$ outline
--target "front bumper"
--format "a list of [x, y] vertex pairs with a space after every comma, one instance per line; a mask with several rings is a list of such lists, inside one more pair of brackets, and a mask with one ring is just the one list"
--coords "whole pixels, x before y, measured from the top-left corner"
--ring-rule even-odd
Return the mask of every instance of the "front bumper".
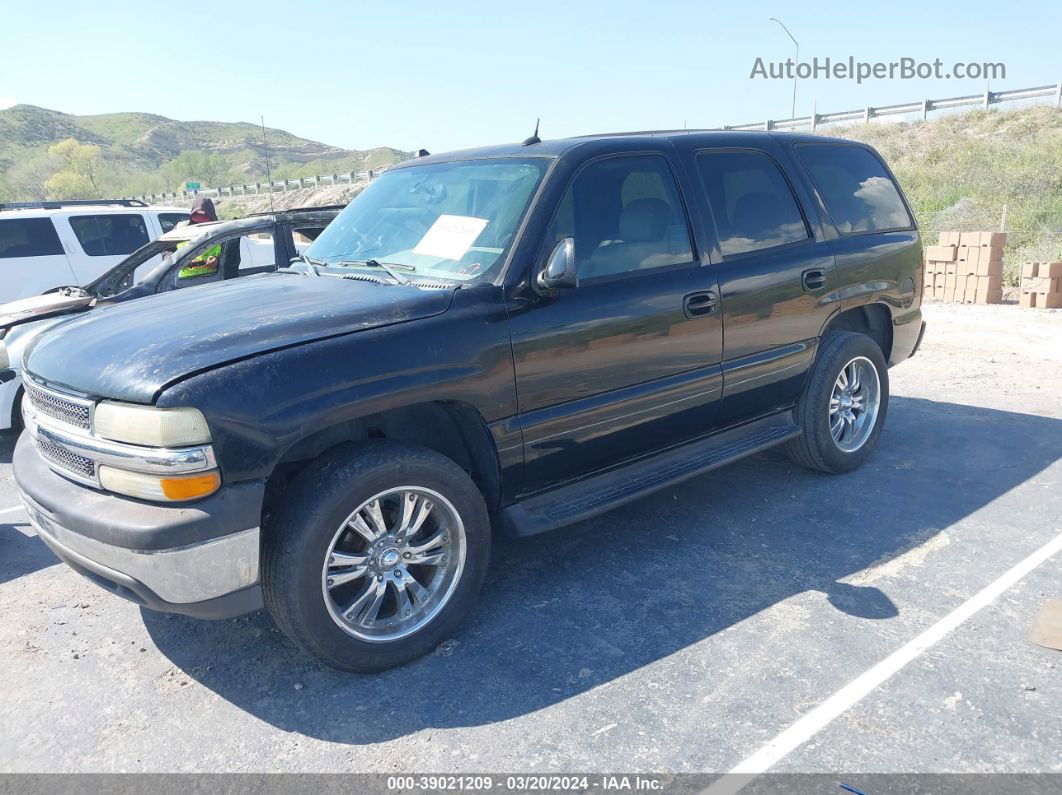
[[114, 495], [75, 483], [54, 472], [39, 455], [28, 433], [19, 438], [13, 457], [13, 467], [19, 495], [39, 535], [58, 557], [82, 574], [111, 591], [153, 609], [207, 618], [225, 618], [261, 608], [262, 602], [259, 578], [260, 513], [263, 484], [255, 483], [226, 485], [211, 497], [188, 505], [159, 505]]

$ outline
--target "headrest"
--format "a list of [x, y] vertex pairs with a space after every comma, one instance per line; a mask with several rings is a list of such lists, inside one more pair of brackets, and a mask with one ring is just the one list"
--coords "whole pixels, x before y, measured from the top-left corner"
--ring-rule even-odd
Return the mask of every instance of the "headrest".
[[630, 243], [654, 242], [662, 240], [670, 224], [671, 210], [667, 202], [656, 198], [643, 198], [633, 201], [624, 208], [620, 216], [619, 229], [620, 240]]

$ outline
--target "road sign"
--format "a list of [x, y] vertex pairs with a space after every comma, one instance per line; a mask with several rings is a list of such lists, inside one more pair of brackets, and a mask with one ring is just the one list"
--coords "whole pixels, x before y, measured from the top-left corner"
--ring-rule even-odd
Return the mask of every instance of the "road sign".
[[187, 181], [185, 184], [185, 190], [192, 191], [197, 191], [201, 189], [201, 183], [197, 181]]

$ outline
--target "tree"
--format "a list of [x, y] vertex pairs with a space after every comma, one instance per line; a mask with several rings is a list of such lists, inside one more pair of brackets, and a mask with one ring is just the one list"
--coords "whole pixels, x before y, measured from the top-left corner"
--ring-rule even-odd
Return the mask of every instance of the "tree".
[[113, 176], [113, 187], [111, 191], [112, 195], [121, 196], [134, 196], [145, 194], [161, 193], [172, 190], [173, 186], [168, 178], [158, 170], [147, 172], [142, 172], [124, 168], [117, 168]]
[[70, 171], [62, 171], [55, 174], [45, 182], [47, 197], [54, 199], [97, 198], [102, 198], [102, 194], [90, 180], [84, 176]]
[[273, 181], [292, 180], [297, 179], [301, 176], [304, 176], [304, 168], [299, 164], [293, 163], [289, 161], [281, 160], [274, 163], [271, 169], [271, 176]]
[[198, 181], [205, 186], [213, 187], [217, 185], [219, 181], [227, 177], [227, 165], [223, 157], [218, 154], [197, 150], [185, 150], [165, 165], [163, 169], [170, 183], [175, 187], [183, 187], [183, 183], [187, 181]]
[[19, 198], [29, 200], [43, 200], [50, 197], [45, 183], [58, 171], [58, 162], [48, 154], [42, 154], [18, 162], [9, 169], [7, 179]]
[[82, 144], [70, 137], [48, 148], [48, 153], [59, 165], [59, 170], [45, 181], [44, 187], [50, 197], [59, 199], [70, 198], [103, 198], [102, 188], [104, 167], [100, 147], [89, 144]]

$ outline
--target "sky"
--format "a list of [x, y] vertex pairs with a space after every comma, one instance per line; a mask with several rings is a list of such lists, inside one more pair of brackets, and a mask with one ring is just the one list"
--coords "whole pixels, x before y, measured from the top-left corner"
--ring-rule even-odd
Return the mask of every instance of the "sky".
[[[33, 3], [0, 0], [4, 48], [0, 60], [0, 107], [23, 102], [79, 115], [140, 110], [183, 120], [254, 121], [343, 148], [392, 147], [436, 152], [526, 138], [540, 116], [542, 138], [620, 130], [722, 126], [790, 116], [793, 81], [749, 79], [757, 57], [776, 62], [793, 56], [794, 44], [770, 17], [781, 19], [800, 43], [801, 61], [812, 57], [890, 62], [906, 57], [927, 61], [1002, 62], [1007, 78], [991, 81], [993, 90], [1057, 83], [1062, 77], [1062, 2], [914, 2], [866, 3], [807, 0], [801, 3], [584, 0], [343, 2], [335, 0], [173, 3], [115, 0]], [[984, 79], [839, 80], [816, 79], [797, 83], [797, 115], [984, 92]]]

